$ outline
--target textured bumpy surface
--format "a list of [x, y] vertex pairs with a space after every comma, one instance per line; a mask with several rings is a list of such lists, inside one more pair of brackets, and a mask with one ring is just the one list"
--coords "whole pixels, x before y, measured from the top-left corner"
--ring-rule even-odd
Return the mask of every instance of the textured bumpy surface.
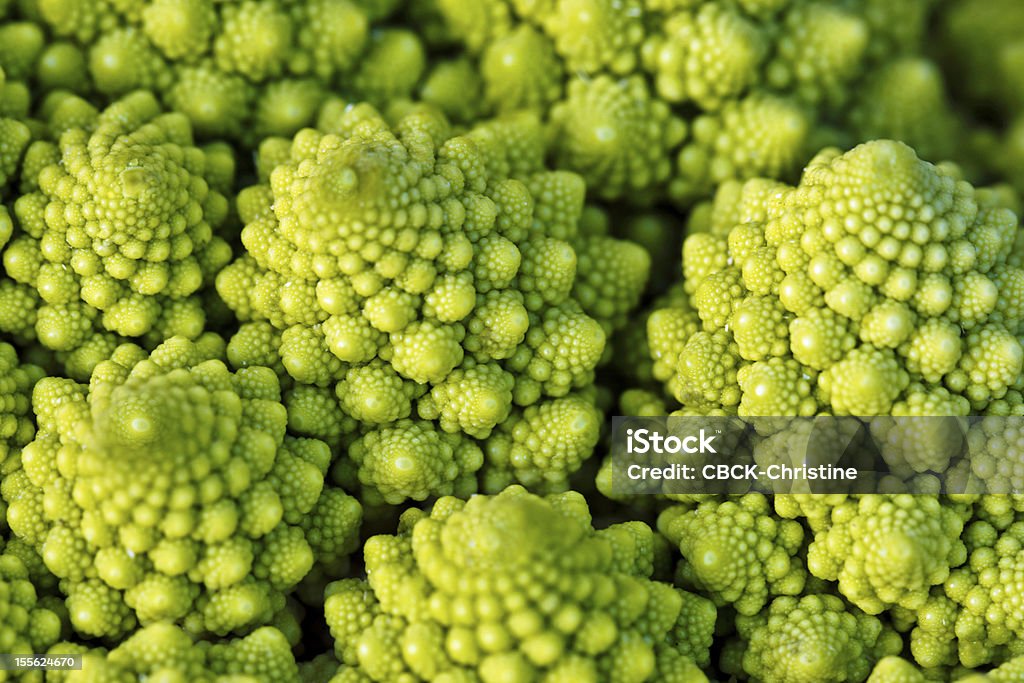
[[101, 329], [126, 337], [143, 337], [157, 327], [163, 337], [181, 334], [194, 338], [203, 330], [204, 316], [200, 301], [192, 295], [226, 263], [231, 252], [225, 241], [214, 232], [226, 218], [228, 207], [224, 196], [211, 187], [210, 162], [201, 150], [193, 146], [188, 120], [179, 114], [161, 114], [156, 98], [146, 92], [123, 99], [99, 115], [90, 116], [88, 103], [76, 98], [55, 102], [50, 127], [59, 138], [59, 146], [40, 141], [25, 153], [39, 166], [38, 176], [22, 180], [36, 190], [20, 196], [13, 208], [23, 232], [3, 251], [4, 266], [11, 279], [36, 289], [44, 303], [37, 310], [36, 331], [40, 343], [52, 349], [66, 351], [81, 347]]
[[[365, 425], [365, 433], [346, 438], [353, 470], [348, 476], [374, 501], [397, 504], [406, 499], [476, 492], [480, 467], [487, 490], [498, 490], [512, 481], [562, 488], [596, 444], [600, 420], [586, 396], [609, 335], [637, 301], [646, 281], [650, 257], [635, 244], [603, 236], [581, 235], [578, 226], [585, 186], [576, 174], [544, 170], [540, 123], [531, 114], [499, 119], [456, 136], [442, 118], [426, 110], [410, 112], [391, 128], [371, 106], [327, 108], [319, 131], [303, 130], [291, 142], [269, 139], [261, 151], [282, 154], [277, 164], [262, 167], [270, 182], [246, 189], [241, 238], [247, 252], [217, 275], [217, 292], [246, 324], [231, 343], [228, 356], [236, 366], [263, 362], [268, 345], [292, 380], [320, 388], [325, 403], [334, 403]], [[540, 434], [550, 450], [539, 455], [515, 450]], [[584, 279], [576, 276], [581, 259], [601, 262]], [[255, 348], [251, 336], [275, 336]], [[486, 455], [471, 438], [487, 442]]]
[[327, 586], [325, 611], [344, 671], [360, 672], [369, 678], [414, 676], [427, 680], [456, 681], [475, 674], [483, 680], [527, 680], [543, 675], [555, 680], [689, 681], [703, 679], [695, 663], [708, 663], [715, 610], [709, 601], [649, 579], [654, 561], [654, 535], [647, 525], [631, 521], [595, 532], [585, 500], [575, 492], [541, 498], [512, 486], [494, 497], [476, 496], [467, 503], [450, 497], [438, 500], [429, 516], [415, 509], [403, 515], [397, 536], [375, 536], [365, 546], [368, 582], [350, 578]]
[[[652, 349], [677, 400], [688, 406], [733, 409], [741, 415], [812, 415], [824, 410], [839, 415], [963, 415], [984, 411], [1003, 412], [1006, 399], [1016, 404], [1024, 353], [1020, 340], [1020, 287], [1024, 273], [1016, 263], [1017, 218], [998, 198], [980, 193], [949, 170], [920, 160], [911, 148], [897, 141], [874, 141], [843, 154], [830, 149], [813, 158], [796, 188], [758, 180], [723, 186], [683, 246], [683, 269], [690, 302], [655, 311], [647, 321], [651, 339], [666, 339]], [[691, 319], [698, 331], [684, 337], [659, 328], [678, 326], [680, 317]]]
[[[1024, 5], [1018, 0], [0, 0], [0, 653], [80, 655], [81, 670], [0, 671], [0, 681], [75, 683], [911, 683], [1024, 680], [1024, 350]], [[625, 495], [614, 485], [612, 416], [770, 417], [788, 431], [729, 442], [744, 463], [790, 465], [826, 441], [882, 457], [890, 471], [875, 493], [765, 493], [739, 485], [663, 495]], [[935, 473], [950, 471], [965, 492], [943, 495]]]
[[232, 374], [217, 356], [224, 350], [221, 339], [205, 336], [195, 343], [175, 337], [148, 354], [132, 344], [118, 347], [110, 359], [97, 365], [87, 387], [68, 379], [46, 378], [37, 382], [32, 399], [40, 430], [20, 454], [21, 467], [5, 475], [2, 492], [9, 505], [7, 519], [13, 532], [38, 550], [48, 570], [63, 581], [70, 621], [80, 633], [115, 638], [130, 632], [135, 623], [178, 622], [191, 631], [225, 633], [268, 622], [284, 607], [284, 593], [303, 579], [317, 561], [334, 562], [335, 556], [351, 549], [360, 521], [360, 505], [342, 492], [324, 488], [323, 479], [331, 454], [323, 442], [286, 436], [287, 418], [276, 375], [268, 368], [246, 368]]

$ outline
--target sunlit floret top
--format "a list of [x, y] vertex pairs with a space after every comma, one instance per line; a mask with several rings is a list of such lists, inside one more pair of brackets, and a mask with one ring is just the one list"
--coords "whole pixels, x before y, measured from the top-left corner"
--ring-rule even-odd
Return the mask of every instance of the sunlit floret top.
[[706, 680], [697, 667], [709, 663], [708, 649], [716, 612], [710, 601], [649, 578], [654, 561], [654, 538], [649, 527], [634, 521], [595, 531], [583, 497], [573, 492], [542, 498], [512, 486], [498, 495], [438, 499], [429, 515], [414, 508], [403, 515], [398, 535], [371, 537], [364, 549], [368, 580], [345, 579], [327, 587], [325, 614], [343, 664], [377, 681], [514, 681], [571, 680], [580, 683]]

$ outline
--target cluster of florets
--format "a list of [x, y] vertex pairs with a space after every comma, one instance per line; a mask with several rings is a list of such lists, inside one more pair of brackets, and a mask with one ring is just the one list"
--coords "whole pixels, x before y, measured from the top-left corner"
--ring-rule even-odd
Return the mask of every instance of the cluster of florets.
[[[936, 586], [915, 609], [893, 609], [894, 625], [909, 632], [909, 643], [914, 660], [927, 671], [959, 666], [975, 668], [991, 664], [1004, 664], [1023, 655], [1024, 616], [1016, 598], [1024, 559], [1024, 524], [1012, 521], [1020, 504], [1016, 496], [987, 496], [978, 500], [975, 520], [965, 528], [962, 537], [967, 549], [966, 560], [958, 563], [941, 586]], [[1007, 664], [1007, 672], [1015, 667]]]
[[37, 366], [20, 363], [15, 347], [0, 341], [0, 422], [0, 472], [3, 472], [3, 464], [10, 456], [15, 456], [22, 447], [31, 441], [35, 433], [35, 422], [31, 404], [31, 395], [34, 384], [44, 376], [44, 370]]
[[98, 99], [118, 97], [140, 88], [160, 94], [165, 104], [188, 117], [201, 135], [245, 139], [253, 143], [266, 134], [289, 135], [312, 121], [327, 89], [339, 88], [348, 96], [382, 103], [412, 95], [427, 67], [427, 54], [421, 38], [408, 29], [380, 24], [396, 11], [398, 2], [351, 0], [249, 0], [229, 4], [208, 0], [145, 0], [141, 2], [46, 0], [0, 29], [0, 64], [15, 80], [35, 80], [43, 91], [66, 89]]
[[[958, 130], [940, 76], [930, 61], [917, 57], [928, 18], [926, 2], [917, 0], [893, 6], [872, 0], [843, 2], [615, 2], [608, 0], [529, 2], [490, 0], [480, 3], [439, 0], [425, 13], [467, 48], [476, 66], [437, 68], [422, 95], [456, 117], [466, 112], [462, 93], [478, 91], [484, 112], [529, 108], [550, 114], [558, 165], [581, 173], [598, 197], [640, 202], [666, 198], [687, 206], [727, 179], [761, 176], [786, 177], [795, 173], [810, 154], [823, 144], [896, 136], [927, 148], [949, 150]], [[898, 55], [907, 55], [904, 66], [891, 69], [890, 64]], [[442, 80], [459, 82], [463, 88], [437, 87]]]
[[372, 537], [364, 547], [368, 580], [347, 579], [328, 586], [325, 611], [346, 680], [403, 681], [515, 681], [568, 680], [584, 683], [603, 681], [706, 681], [697, 667], [707, 664], [716, 611], [710, 601], [649, 578], [653, 569], [655, 538], [649, 526], [633, 521], [594, 531], [586, 501], [576, 492], [539, 498], [516, 486], [494, 496], [474, 496], [467, 501], [439, 498], [429, 515], [413, 508], [402, 516], [398, 535]]
[[808, 568], [815, 577], [838, 582], [839, 590], [852, 604], [870, 614], [878, 614], [895, 606], [916, 610], [927, 601], [931, 587], [941, 585], [950, 576], [950, 568], [963, 564], [967, 555], [965, 546], [959, 539], [970, 510], [969, 506], [951, 504], [934, 496], [905, 494], [899, 495], [877, 494], [848, 499], [832, 509], [831, 523], [819, 525], [807, 553]]
[[[82, 670], [46, 672], [55, 683], [132, 683], [706, 683], [708, 677], [763, 683], [921, 683], [995, 666], [972, 681], [1024, 681], [1024, 494], [1024, 435], [1012, 422], [1024, 415], [1024, 241], [1014, 183], [1024, 189], [1024, 4], [1009, 0], [0, 0], [0, 653], [82, 655]], [[610, 457], [592, 487], [587, 459], [608, 442], [602, 426], [616, 399], [622, 414], [776, 418], [725, 442], [743, 464], [794, 464], [823, 446], [882, 456], [889, 469], [875, 493], [815, 493], [805, 481], [769, 496], [733, 485], [661, 496], [616, 496]], [[946, 480], [970, 492], [943, 496], [935, 472], [953, 469]], [[633, 317], [650, 279], [653, 304]]]
[[[0, 197], [4, 196], [7, 184], [16, 178], [21, 158], [32, 137], [31, 129], [23, 122], [18, 119], [23, 117], [26, 112], [19, 106], [10, 107], [13, 111], [8, 110], [8, 99], [6, 91], [6, 77], [2, 65], [0, 65]], [[11, 236], [12, 226], [6, 207], [0, 206], [0, 247], [3, 247]]]
[[224, 342], [208, 334], [195, 343], [176, 337], [148, 354], [135, 345], [123, 345], [95, 368], [88, 386], [52, 376], [37, 382], [32, 400], [40, 431], [20, 453], [19, 469], [8, 468], [1, 487], [11, 531], [38, 550], [48, 569], [60, 579], [72, 625], [78, 632], [96, 637], [120, 637], [137, 623], [177, 622], [193, 633], [235, 631], [266, 623], [285, 608], [285, 596], [319, 561], [332, 566], [354, 548], [361, 516], [360, 504], [339, 490], [323, 488], [331, 452], [324, 442], [286, 435], [288, 416], [281, 400], [278, 378], [269, 368], [251, 367], [232, 373], [221, 360]]
[[[683, 281], [663, 295], [646, 316], [647, 378], [662, 382], [684, 415], [790, 416], [847, 415], [868, 420], [832, 421], [824, 438], [879, 452], [897, 479], [928, 481], [921, 473], [947, 470], [954, 456], [969, 449], [971, 489], [1009, 494], [1024, 480], [1024, 449], [1012, 419], [1021, 414], [1023, 272], [1018, 254], [1020, 230], [1007, 192], [974, 189], [954, 166], [928, 164], [902, 143], [883, 140], [864, 144], [846, 153], [828, 149], [813, 159], [796, 187], [769, 178], [722, 184], [714, 200], [694, 210], [683, 249]], [[881, 657], [871, 681], [914, 681], [930, 676], [958, 677], [959, 668], [1008, 663], [996, 677], [1013, 674], [1021, 636], [1015, 593], [1021, 570], [1018, 496], [944, 496], [922, 493], [916, 495], [776, 494], [773, 512], [758, 508], [756, 494], [725, 501], [699, 496], [672, 496], [686, 502], [663, 511], [658, 527], [682, 552], [676, 579], [737, 610], [737, 636], [722, 650], [721, 670], [759, 680], [863, 680]], [[799, 441], [814, 436], [812, 422], [802, 422], [777, 435], [755, 434], [749, 446], [756, 463], [792, 462]], [[622, 396], [623, 411], [660, 415], [671, 409], [656, 392], [637, 390]], [[908, 633], [909, 655], [922, 670], [884, 658], [904, 650], [898, 632]], [[793, 519], [795, 539], [779, 523]]]
[[[537, 120], [528, 113], [480, 125], [463, 135], [453, 135], [444, 119], [423, 109], [411, 112], [391, 127], [369, 106], [325, 109], [321, 130], [304, 129], [290, 142], [274, 138], [262, 146], [260, 163], [268, 183], [245, 189], [239, 199], [246, 253], [217, 276], [218, 293], [245, 324], [228, 348], [233, 364], [279, 364], [294, 382], [311, 386], [303, 405], [333, 406], [359, 423], [362, 432], [348, 439], [352, 467], [344, 477], [386, 503], [476, 491], [476, 471], [491, 460], [487, 489], [498, 489], [513, 481], [561, 488], [596, 444], [600, 419], [587, 393], [605, 350], [605, 340], [639, 298], [646, 283], [649, 260], [642, 247], [603, 235], [582, 234], [576, 226], [583, 206], [584, 184], [574, 173], [544, 171], [542, 131]], [[325, 419], [302, 420], [312, 435], [332, 438]], [[581, 258], [592, 266], [584, 277], [576, 277]], [[484, 451], [472, 439], [486, 439]]]
[[[27, 568], [17, 555], [4, 552], [3, 543], [0, 538], [0, 641], [8, 656], [22, 656], [44, 653], [60, 639], [64, 625], [60, 615], [41, 601]], [[27, 683], [39, 683], [43, 680], [42, 671], [25, 671], [23, 680]], [[0, 681], [15, 680], [9, 676], [8, 669], [0, 672]]]
[[723, 668], [765, 683], [810, 683], [814, 681], [862, 681], [867, 677], [874, 663], [887, 656], [900, 654], [903, 644], [899, 634], [881, 620], [849, 607], [839, 597], [829, 594], [812, 594], [801, 597], [777, 597], [766, 610], [757, 615], [737, 617], [736, 624], [740, 639], [732, 643], [723, 655]]

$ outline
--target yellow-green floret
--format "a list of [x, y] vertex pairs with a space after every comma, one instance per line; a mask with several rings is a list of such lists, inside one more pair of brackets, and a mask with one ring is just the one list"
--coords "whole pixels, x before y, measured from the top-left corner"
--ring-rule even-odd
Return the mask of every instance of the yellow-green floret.
[[968, 552], [966, 563], [954, 569], [943, 586], [945, 595], [937, 594], [917, 613], [917, 627], [911, 636], [915, 659], [926, 666], [961, 663], [971, 668], [990, 663], [999, 664], [1012, 657], [1022, 655], [1021, 639], [1024, 634], [1024, 612], [1017, 597], [1024, 565], [1024, 526], [1019, 521], [1001, 529], [989, 522], [979, 520], [971, 523], [963, 533]]
[[[228, 638], [216, 643], [195, 642], [188, 632], [173, 624], [158, 622], [139, 629], [108, 652], [101, 649], [88, 650], [82, 655], [82, 669], [64, 672], [63, 683], [88, 683], [92, 681], [125, 681], [148, 680], [185, 681], [197, 683], [213, 683], [230, 680], [249, 681], [256, 683], [299, 683], [302, 679], [289, 642], [284, 632], [273, 626], [259, 627], [243, 637]], [[53, 650], [67, 653], [70, 648], [61, 642]]]
[[682, 585], [692, 587], [711, 596], [717, 604], [733, 606], [739, 614], [752, 615], [758, 613], [773, 595], [799, 595], [803, 590], [807, 572], [797, 555], [803, 543], [804, 532], [799, 522], [774, 518], [767, 497], [754, 493], [733, 500], [703, 502], [693, 509], [682, 506], [670, 507], [660, 514], [658, 527], [669, 541], [678, 546], [683, 557], [677, 569], [677, 577]]
[[[48, 608], [38, 593], [29, 570], [16, 554], [4, 551], [2, 538], [0, 538], [0, 641], [7, 655], [22, 656], [44, 653], [60, 639], [64, 627], [60, 614]], [[24, 681], [28, 683], [42, 683], [43, 671], [12, 671], [6, 667], [4, 671], [0, 671], [0, 681]]]
[[768, 683], [796, 683], [862, 681], [868, 677], [874, 663], [885, 656], [898, 654], [902, 649], [902, 642], [898, 634], [880, 620], [848, 606], [838, 597], [826, 593], [800, 597], [778, 597], [761, 615], [737, 617], [737, 629], [743, 641], [742, 668], [751, 678]]
[[849, 601], [866, 612], [876, 614], [895, 605], [909, 609], [917, 609], [927, 601], [930, 588], [943, 583], [949, 576], [950, 568], [959, 566], [966, 559], [966, 549], [960, 537], [969, 509], [930, 495], [894, 495], [878, 494], [849, 499], [832, 509], [830, 526], [816, 533], [808, 549], [807, 561], [810, 572], [819, 578], [838, 582], [839, 589]]
[[[694, 232], [684, 243], [683, 269], [703, 331], [650, 344], [656, 363], [676, 363], [675, 374], [660, 377], [685, 405], [708, 405], [750, 415], [883, 415], [964, 414], [994, 406], [1015, 387], [1024, 361], [1024, 349], [1016, 335], [1021, 311], [999, 288], [1012, 287], [1020, 275], [1010, 256], [1018, 233], [1016, 216], [958, 177], [954, 169], [923, 162], [903, 143], [882, 140], [861, 145], [846, 153], [826, 149], [809, 164], [798, 187], [789, 188], [762, 180], [748, 182], [743, 190], [724, 184], [710, 210], [710, 230]], [[648, 322], [648, 334], [662, 336], [660, 321], [687, 314], [676, 302], [668, 309], [655, 310]]]
[[[442, 116], [425, 109], [414, 109], [391, 127], [367, 104], [339, 110], [325, 106], [322, 131], [302, 130], [290, 142], [268, 140], [261, 148], [270, 185], [245, 191], [243, 243], [249, 252], [222, 271], [216, 281], [220, 295], [242, 320], [267, 321], [281, 333], [277, 354], [290, 377], [300, 383], [335, 387], [340, 409], [374, 432], [359, 438], [360, 447], [351, 453], [359, 482], [392, 503], [405, 499], [475, 491], [473, 474], [481, 467], [479, 448], [466, 438], [485, 439], [527, 405], [545, 414], [561, 414], [558, 399], [591, 385], [609, 333], [623, 325], [645, 286], [651, 260], [638, 245], [601, 234], [581, 234], [578, 228], [585, 186], [577, 175], [544, 170], [545, 147], [539, 122], [529, 113], [500, 118], [455, 136]], [[596, 418], [566, 418], [576, 426], [565, 434], [574, 443], [545, 451], [534, 445], [533, 464], [496, 449], [497, 468], [541, 471], [524, 477], [562, 481], [579, 467], [596, 443]], [[396, 439], [409, 446], [401, 473], [385, 445]], [[414, 413], [427, 422], [387, 425]], [[576, 277], [581, 258], [593, 272]], [[236, 366], [250, 362], [236, 353]]]
[[[180, 113], [162, 113], [154, 96], [142, 91], [120, 100], [99, 114], [59, 130], [59, 142], [37, 141], [27, 153], [33, 159], [45, 160], [26, 181], [37, 190], [21, 196], [13, 205], [21, 231], [4, 250], [3, 261], [8, 276], [37, 291], [41, 300], [35, 323], [36, 336], [44, 346], [59, 351], [72, 351], [102, 332], [157, 341], [179, 334], [193, 339], [203, 331], [205, 314], [197, 293], [230, 258], [230, 247], [215, 231], [228, 215], [228, 202], [216, 188], [206, 153], [193, 145], [190, 124]], [[65, 111], [76, 103], [65, 101], [55, 112]]]
[[486, 683], [567, 680], [579, 682], [706, 681], [697, 666], [706, 665], [716, 612], [710, 601], [650, 579], [654, 557], [654, 536], [648, 526], [632, 521], [595, 532], [585, 500], [574, 491], [542, 498], [513, 486], [497, 495], [438, 499], [429, 515], [414, 508], [403, 515], [397, 536], [373, 536], [364, 548], [368, 580], [347, 579], [328, 586], [325, 610], [337, 654], [355, 680], [373, 680], [381, 683], [478, 680]]
[[927, 680], [918, 668], [911, 662], [898, 656], [887, 656], [879, 660], [875, 665], [870, 675], [867, 679], [867, 683], [923, 683]]
[[[20, 166], [22, 157], [31, 140], [32, 136], [30, 129], [26, 124], [13, 118], [0, 117], [0, 195], [8, 183], [16, 177]], [[6, 208], [0, 208], [0, 247], [4, 246], [11, 235], [10, 217], [6, 217], [7, 212]], [[0, 87], [2, 87], [2, 79], [0, 79]]]
[[44, 376], [44, 370], [38, 366], [20, 363], [17, 352], [12, 345], [0, 341], [0, 474], [5, 473], [4, 464], [10, 458], [16, 457], [21, 448], [31, 441], [35, 433], [35, 423], [31, 402], [32, 389], [36, 382]]
[[40, 427], [35, 439], [21, 451], [20, 468], [4, 477], [3, 488], [11, 530], [38, 550], [48, 569], [60, 579], [71, 622], [78, 632], [92, 637], [121, 637], [137, 623], [176, 622], [192, 633], [227, 633], [267, 623], [284, 607], [284, 596], [319, 562], [331, 563], [352, 550], [361, 518], [360, 505], [347, 495], [329, 495], [323, 484], [331, 453], [323, 442], [286, 435], [288, 418], [275, 372], [265, 367], [248, 367], [232, 373], [222, 361], [224, 342], [211, 334], [194, 342], [174, 337], [148, 354], [135, 345], [123, 345], [95, 368], [88, 386], [51, 376], [36, 384], [32, 401]]
[[555, 150], [559, 165], [580, 172], [597, 196], [612, 199], [637, 191], [643, 191], [664, 183], [671, 173], [671, 154], [685, 135], [685, 124], [672, 114], [665, 103], [651, 96], [642, 78], [614, 79], [605, 75], [592, 79], [576, 79], [569, 82], [566, 99], [554, 105], [551, 114], [556, 139]]
[[[37, 366], [20, 363], [17, 352], [12, 345], [0, 341], [0, 487], [4, 478], [19, 467], [20, 450], [33, 440], [36, 428], [31, 399], [33, 387], [44, 375], [44, 370]], [[0, 532], [6, 531], [6, 504], [0, 496]]]

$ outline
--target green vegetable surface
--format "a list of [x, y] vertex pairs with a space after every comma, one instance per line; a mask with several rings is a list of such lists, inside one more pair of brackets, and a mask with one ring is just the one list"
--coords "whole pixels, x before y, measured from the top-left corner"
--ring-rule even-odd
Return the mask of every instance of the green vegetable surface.
[[[1020, 0], [0, 0], [0, 655], [79, 655], [82, 669], [0, 671], [0, 681], [88, 683], [863, 683], [1024, 681], [1024, 437], [1011, 419], [1024, 417], [1024, 11]], [[728, 494], [623, 495], [612, 486], [611, 416], [860, 417], [866, 427], [855, 433], [834, 422], [825, 438], [876, 445], [894, 475], [925, 492]], [[949, 467], [963, 440], [980, 454], [965, 493], [940, 494], [932, 473]], [[742, 446], [750, 462], [786, 463], [796, 442], [759, 433]], [[810, 436], [810, 422], [792, 424], [796, 439]]]

